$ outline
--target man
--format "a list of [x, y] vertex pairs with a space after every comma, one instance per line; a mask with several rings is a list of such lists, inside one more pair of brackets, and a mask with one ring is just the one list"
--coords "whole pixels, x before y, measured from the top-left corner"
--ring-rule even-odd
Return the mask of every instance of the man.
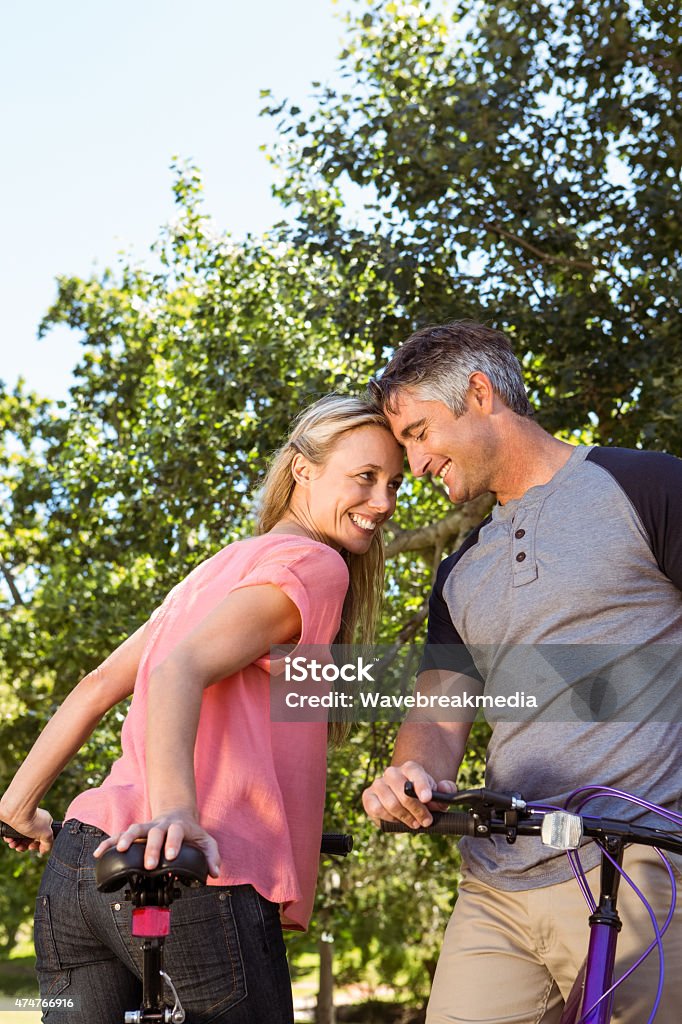
[[[521, 791], [526, 799], [558, 805], [579, 785], [607, 784], [679, 811], [682, 788], [682, 732], [678, 713], [661, 713], [661, 700], [644, 700], [635, 714], [626, 711], [664, 681], [679, 695], [679, 645], [682, 640], [682, 461], [660, 453], [570, 445], [549, 435], [534, 421], [519, 366], [504, 335], [479, 324], [458, 323], [421, 329], [402, 346], [370, 390], [384, 410], [416, 476], [427, 474], [442, 481], [452, 502], [460, 503], [490, 492], [497, 498], [491, 514], [440, 568], [430, 601], [427, 647], [417, 683], [419, 690], [441, 692], [454, 682], [447, 653], [458, 649], [471, 659], [470, 678], [458, 677], [460, 687], [503, 693], [511, 670], [532, 664], [533, 670], [515, 686], [540, 692], [543, 714], [506, 716], [494, 723], [487, 758], [486, 785], [499, 791]], [[457, 903], [445, 936], [427, 1015], [427, 1024], [501, 1022], [555, 1024], [588, 948], [588, 910], [565, 857], [527, 837], [510, 846], [497, 836], [496, 841], [467, 839], [461, 841], [463, 868]], [[401, 820], [414, 827], [431, 823], [429, 804], [434, 787], [452, 792], [471, 726], [461, 721], [431, 722], [414, 711], [400, 727], [392, 765], [362, 796], [371, 819]], [[644, 1024], [656, 996], [659, 961], [655, 951], [617, 991], [613, 1021]], [[649, 915], [627, 885], [621, 883], [619, 907], [624, 926], [619, 938], [616, 977], [637, 958], [653, 939]], [[625, 868], [653, 904], [660, 925], [670, 903], [670, 881], [655, 852], [626, 850]], [[667, 984], [656, 1024], [678, 1023], [681, 1003], [682, 916], [678, 907], [665, 939]], [[605, 799], [585, 811], [649, 821], [640, 808]], [[593, 889], [598, 891], [598, 852], [592, 843], [581, 856]], [[621, 715], [601, 715], [604, 694], [607, 708], [627, 706]], [[404, 783], [413, 780], [419, 801], [405, 796]]]

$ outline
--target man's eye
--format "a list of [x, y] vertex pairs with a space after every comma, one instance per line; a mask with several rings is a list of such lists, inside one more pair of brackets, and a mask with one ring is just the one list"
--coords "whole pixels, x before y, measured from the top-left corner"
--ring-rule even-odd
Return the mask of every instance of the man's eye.
[[414, 438], [415, 441], [420, 442], [424, 440], [426, 436], [426, 430], [424, 429], [417, 435]]

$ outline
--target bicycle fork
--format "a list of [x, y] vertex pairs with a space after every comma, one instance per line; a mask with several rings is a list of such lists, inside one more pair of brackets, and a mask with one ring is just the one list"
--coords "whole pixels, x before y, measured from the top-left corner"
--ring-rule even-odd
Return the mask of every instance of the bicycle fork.
[[613, 984], [617, 938], [622, 925], [617, 909], [617, 898], [624, 845], [620, 838], [608, 838], [603, 845], [613, 861], [602, 854], [599, 904], [589, 919], [590, 934], [587, 958], [582, 976], [582, 1000], [577, 992], [570, 994], [559, 1024], [610, 1024], [614, 993], [606, 994]]

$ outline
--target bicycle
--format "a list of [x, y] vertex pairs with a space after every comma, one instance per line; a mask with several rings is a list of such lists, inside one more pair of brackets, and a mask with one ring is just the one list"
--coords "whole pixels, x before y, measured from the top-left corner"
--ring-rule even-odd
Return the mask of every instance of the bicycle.
[[[208, 866], [203, 852], [189, 843], [183, 844], [177, 856], [170, 861], [162, 854], [157, 867], [148, 870], [144, 866], [145, 842], [134, 842], [126, 851], [118, 851], [115, 847], [105, 852], [95, 863], [95, 880], [99, 891], [109, 893], [118, 891], [126, 886], [125, 898], [133, 904], [131, 932], [133, 936], [142, 940], [142, 1001], [139, 1009], [124, 1012], [124, 1024], [183, 1024], [186, 1015], [172, 980], [163, 968], [163, 949], [165, 941], [171, 933], [171, 904], [182, 895], [179, 886], [194, 887], [204, 885], [208, 874]], [[322, 833], [320, 855], [347, 856], [353, 848], [353, 837], [345, 833]], [[27, 838], [0, 821], [0, 839], [9, 838], [22, 841]], [[52, 828], [55, 836], [61, 827], [62, 822], [54, 822]], [[173, 1002], [167, 1001], [166, 988], [170, 992]]]
[[[539, 836], [544, 845], [566, 852], [589, 908], [590, 936], [586, 960], [566, 1001], [560, 1024], [610, 1024], [615, 990], [656, 947], [659, 955], [659, 976], [657, 993], [647, 1024], [652, 1024], [661, 1000], [665, 970], [662, 937], [671, 922], [675, 906], [677, 889], [673, 870], [661, 850], [682, 854], [682, 816], [621, 791], [599, 786], [584, 786], [571, 793], [566, 804], [578, 800], [575, 812], [538, 803], [526, 803], [521, 794], [500, 794], [483, 788], [451, 794], [434, 790], [432, 801], [467, 806], [465, 811], [433, 811], [433, 823], [429, 827], [412, 828], [400, 822], [381, 821], [381, 831], [420, 834], [448, 834], [484, 839], [494, 834], [505, 835], [508, 843], [515, 843], [517, 836]], [[641, 894], [652, 921], [654, 940], [631, 968], [617, 982], [613, 980], [617, 940], [621, 925], [617, 909], [617, 896], [621, 877], [630, 882], [622, 869], [623, 850], [628, 843], [654, 847], [667, 867], [671, 882], [671, 908], [663, 925], [659, 927], [652, 909]], [[674, 831], [637, 825], [624, 820], [585, 815], [580, 813], [591, 800], [604, 796], [617, 797], [659, 814], [679, 828]], [[594, 839], [601, 850], [600, 900], [595, 901], [586, 882], [577, 851], [584, 837]], [[405, 794], [417, 799], [413, 784], [406, 782]]]

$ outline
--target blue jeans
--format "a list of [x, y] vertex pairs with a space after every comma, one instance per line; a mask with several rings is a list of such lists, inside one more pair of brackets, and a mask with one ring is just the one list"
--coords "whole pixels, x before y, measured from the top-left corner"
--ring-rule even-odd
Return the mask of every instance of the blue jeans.
[[[36, 905], [35, 942], [41, 999], [63, 1003], [44, 1010], [43, 1020], [53, 1024], [122, 1024], [125, 1011], [140, 1008], [142, 967], [141, 940], [130, 936], [132, 907], [121, 892], [102, 894], [95, 888], [93, 851], [105, 834], [93, 827], [69, 820], [58, 835], [43, 876]], [[171, 978], [187, 1015], [187, 1024], [293, 1024], [291, 987], [277, 905], [263, 898], [249, 885], [182, 888], [182, 897], [172, 904], [171, 933], [164, 945], [164, 969]], [[65, 1000], [73, 1000], [73, 1008], [64, 1007]]]

